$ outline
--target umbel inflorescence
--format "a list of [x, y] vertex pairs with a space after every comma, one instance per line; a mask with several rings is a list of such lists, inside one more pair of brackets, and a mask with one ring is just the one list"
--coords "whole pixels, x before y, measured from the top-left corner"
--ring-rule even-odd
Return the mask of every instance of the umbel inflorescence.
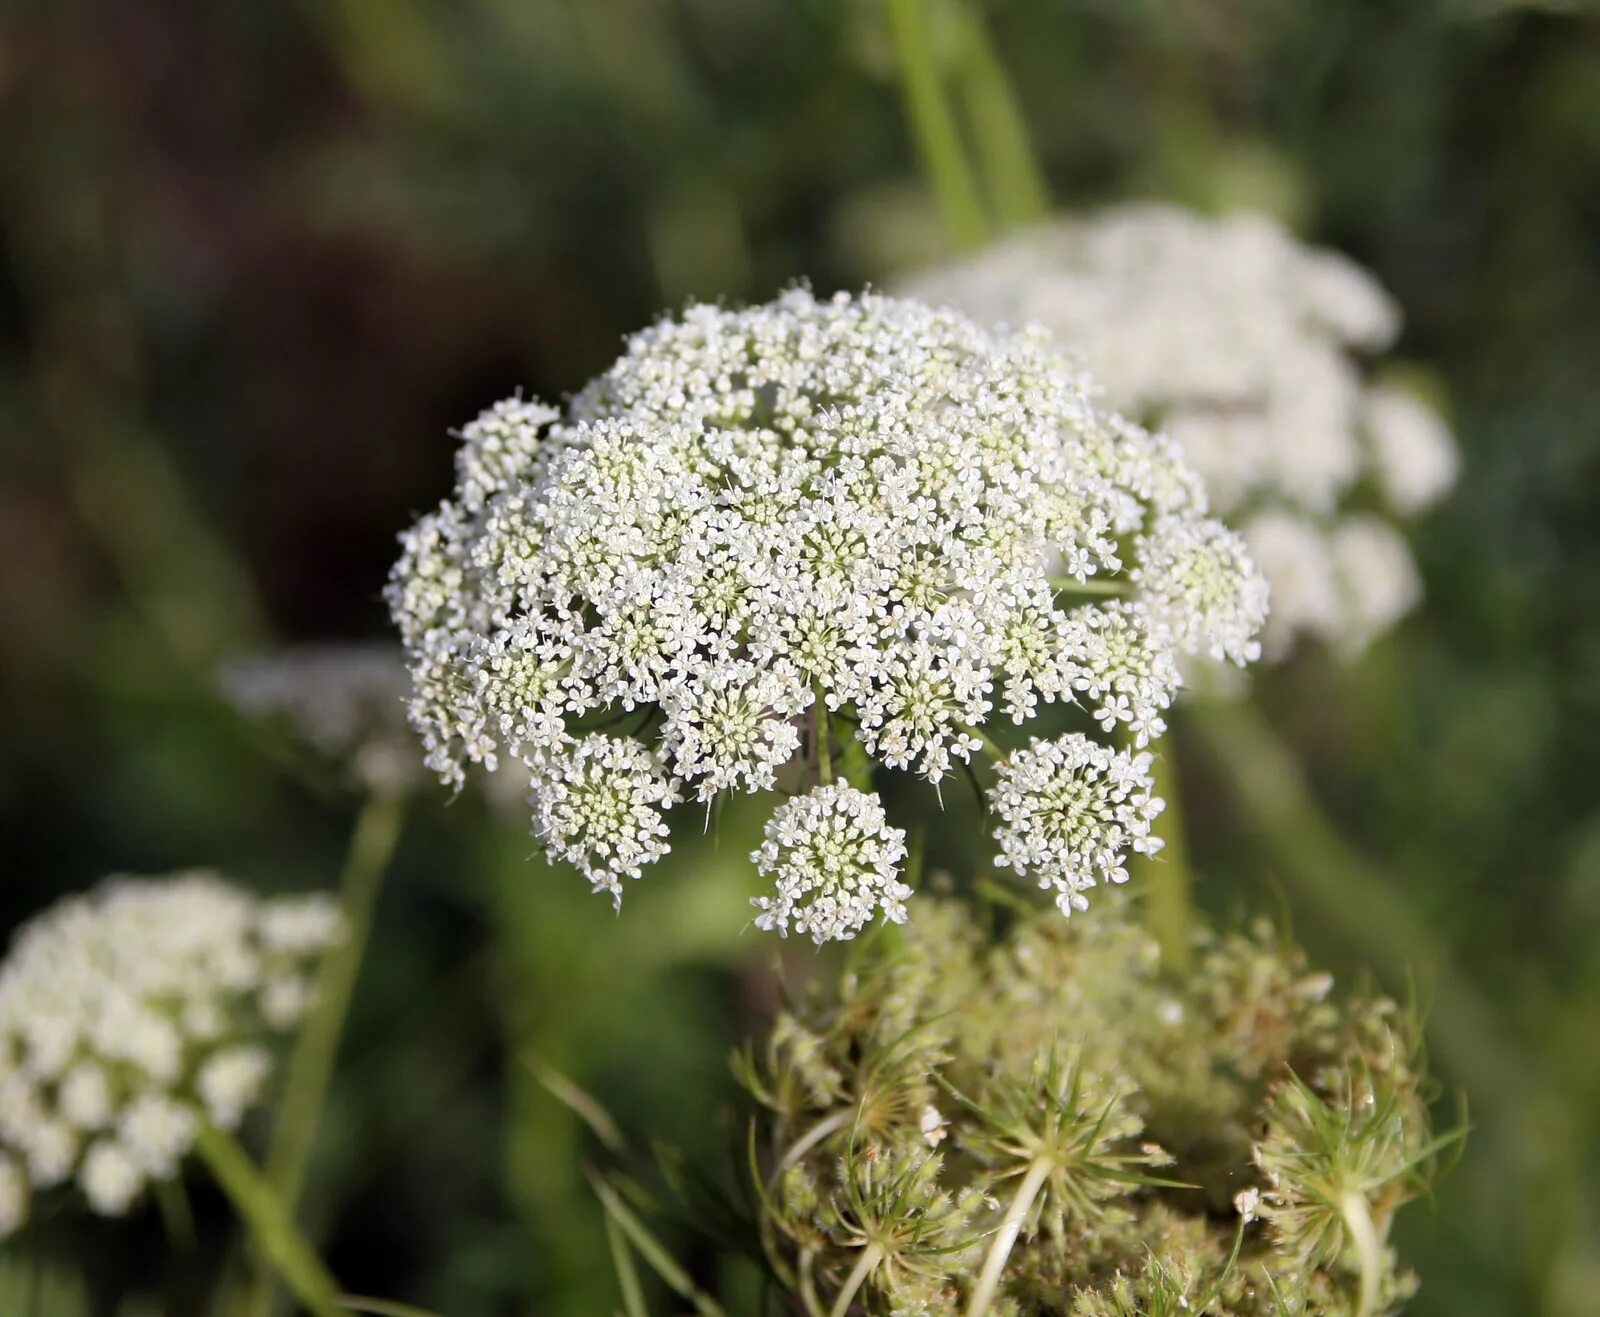
[[1424, 1189], [1442, 1142], [1431, 1137], [1414, 1023], [1389, 1000], [1333, 995], [1331, 982], [1263, 925], [1244, 933], [1195, 935], [1195, 968], [1175, 979], [1120, 898], [1103, 901], [1091, 928], [1036, 913], [991, 937], [966, 906], [929, 897], [906, 935], [864, 945], [835, 990], [813, 990], [776, 1019], [759, 1054], [741, 1056], [740, 1072], [760, 1104], [753, 1153], [763, 1239], [779, 1279], [809, 1312], [1030, 1317], [1285, 1317], [1369, 1317], [1396, 1311], [1415, 1287], [1387, 1240], [1395, 1211]]
[[292, 1028], [311, 1002], [310, 973], [319, 954], [344, 936], [337, 904], [320, 895], [260, 899], [203, 871], [157, 880], [112, 878], [90, 894], [65, 899], [20, 929], [0, 972], [0, 1237], [26, 1221], [32, 1194], [75, 1179], [93, 1210], [110, 1216], [124, 1214], [148, 1183], [173, 1178], [204, 1123], [231, 1131], [258, 1100], [271, 1068], [268, 1036]]
[[[760, 926], [847, 939], [878, 913], [899, 920], [910, 890], [897, 874], [907, 844], [871, 789], [873, 767], [907, 771], [936, 786], [961, 766], [997, 758], [992, 795], [1002, 862], [1052, 891], [1066, 911], [1099, 879], [1123, 880], [1128, 851], [1154, 850], [1149, 750], [1177, 687], [1176, 655], [1200, 651], [1241, 664], [1255, 657], [1267, 594], [1238, 537], [1207, 517], [1204, 492], [1173, 443], [1092, 405], [1089, 386], [1041, 332], [989, 333], [956, 313], [869, 294], [819, 301], [801, 289], [744, 311], [702, 305], [635, 335], [618, 361], [560, 411], [532, 401], [502, 401], [463, 431], [454, 496], [408, 532], [387, 596], [413, 665], [412, 717], [435, 771], [459, 784], [465, 765], [515, 756], [530, 769], [535, 836], [612, 898], [668, 849], [667, 810], [690, 799], [708, 812], [722, 792], [785, 791], [754, 861], [777, 891], [756, 901]], [[998, 719], [1026, 727], [1047, 702], [1081, 702], [1087, 727], [1005, 755], [985, 729]], [[849, 746], [867, 768], [841, 777]]]
[[1407, 612], [1421, 595], [1418, 574], [1393, 518], [1418, 513], [1442, 496], [1456, 480], [1457, 454], [1447, 427], [1425, 403], [1395, 385], [1366, 382], [1356, 355], [1389, 347], [1399, 329], [1398, 308], [1368, 272], [1336, 253], [1304, 246], [1270, 220], [1250, 214], [1208, 219], [1170, 206], [1141, 204], [1059, 221], [1017, 235], [970, 259], [908, 279], [909, 292], [991, 323], [1039, 322], [1082, 355], [1113, 408], [1173, 435], [1204, 480], [1216, 511], [1238, 522], [1273, 587], [1273, 613], [1262, 638], [1269, 658], [1284, 656], [1300, 637], [1326, 641], [1348, 655], [1358, 652]]

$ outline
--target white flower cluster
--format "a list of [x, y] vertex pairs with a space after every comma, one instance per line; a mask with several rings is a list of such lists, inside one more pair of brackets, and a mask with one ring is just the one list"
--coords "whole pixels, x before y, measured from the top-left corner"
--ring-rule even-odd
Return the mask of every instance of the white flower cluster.
[[415, 778], [415, 761], [404, 715], [410, 684], [403, 657], [391, 643], [309, 644], [280, 652], [235, 660], [223, 666], [217, 677], [223, 695], [246, 718], [265, 721], [276, 720], [319, 753], [340, 764], [368, 789], [398, 790]]
[[1029, 748], [1014, 752], [999, 768], [999, 780], [990, 801], [1001, 821], [995, 832], [1001, 848], [995, 864], [1036, 880], [1042, 888], [1053, 888], [1063, 914], [1086, 908], [1085, 890], [1101, 879], [1118, 883], [1128, 880], [1124, 862], [1127, 851], [1151, 855], [1162, 849], [1163, 841], [1151, 835], [1151, 823], [1165, 803], [1151, 794], [1150, 752], [1114, 752], [1082, 735], [1072, 734], [1049, 742], [1034, 740]]
[[994, 324], [1040, 323], [1081, 354], [1114, 408], [1171, 434], [1204, 479], [1216, 512], [1237, 521], [1273, 587], [1273, 610], [1262, 640], [1268, 657], [1283, 657], [1301, 636], [1330, 642], [1347, 654], [1357, 653], [1417, 603], [1421, 588], [1408, 548], [1388, 516], [1350, 510], [1349, 498], [1365, 480], [1390, 513], [1413, 515], [1439, 499], [1454, 483], [1459, 459], [1450, 433], [1434, 410], [1394, 386], [1365, 383], [1353, 353], [1377, 352], [1391, 344], [1399, 328], [1398, 308], [1367, 272], [1334, 252], [1305, 247], [1272, 222], [1259, 216], [1202, 217], [1171, 207], [1143, 203], [1055, 223], [1017, 236], [959, 264], [911, 278], [906, 291]]
[[[956, 313], [869, 294], [820, 301], [797, 289], [766, 305], [738, 311], [700, 305], [645, 331], [561, 413], [523, 399], [501, 402], [463, 431], [455, 496], [408, 531], [387, 595], [412, 665], [412, 716], [435, 772], [459, 785], [466, 764], [516, 759], [531, 773], [535, 836], [610, 896], [667, 850], [665, 811], [680, 800], [825, 783], [836, 736], [854, 735], [872, 761], [937, 782], [985, 748], [992, 718], [1029, 723], [1043, 703], [1087, 701], [1104, 731], [1121, 728], [1141, 746], [1159, 734], [1178, 683], [1176, 654], [1203, 650], [1242, 663], [1256, 656], [1266, 592], [1238, 537], [1207, 518], [1204, 491], [1171, 442], [1091, 405], [1088, 381], [1062, 361], [1045, 333], [990, 333]], [[898, 919], [907, 891], [894, 875], [904, 849], [873, 796], [832, 784], [779, 809], [757, 861], [779, 892], [757, 902], [762, 926], [848, 937], [876, 911]]]
[[271, 1067], [265, 1036], [292, 1027], [310, 1003], [309, 973], [317, 956], [344, 936], [343, 920], [334, 902], [322, 896], [259, 899], [204, 872], [155, 880], [111, 879], [89, 894], [65, 899], [20, 929], [0, 972], [0, 1237], [26, 1221], [32, 1192], [75, 1179], [94, 1210], [107, 1215], [123, 1214], [148, 1183], [174, 1177], [202, 1122], [233, 1129], [258, 1099]]
[[756, 898], [756, 926], [786, 935], [792, 921], [797, 933], [809, 933], [817, 943], [852, 938], [880, 910], [886, 919], [899, 923], [906, 919], [905, 903], [913, 890], [898, 879], [899, 866], [906, 856], [905, 831], [889, 826], [879, 798], [835, 781], [782, 803], [766, 826], [764, 844], [750, 855], [762, 876], [775, 879], [777, 896]]

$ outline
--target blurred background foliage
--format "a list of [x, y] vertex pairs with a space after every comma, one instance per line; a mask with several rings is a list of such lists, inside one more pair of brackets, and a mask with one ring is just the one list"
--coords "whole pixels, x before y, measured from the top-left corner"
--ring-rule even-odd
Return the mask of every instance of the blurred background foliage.
[[[868, 0], [335, 0], [223, 5], [14, 0], [0, 15], [0, 661], [5, 927], [106, 872], [215, 864], [265, 888], [332, 885], [355, 802], [308, 789], [215, 694], [215, 662], [280, 640], [384, 635], [379, 591], [400, 529], [447, 490], [452, 427], [514, 388], [559, 399], [611, 359], [621, 336], [687, 297], [761, 299], [798, 277], [824, 291], [884, 278], [950, 249], [903, 117], [885, 8]], [[1355, 668], [1313, 654], [1260, 684], [1260, 701], [1355, 853], [1330, 859], [1320, 889], [1285, 881], [1260, 817], [1177, 727], [1203, 902], [1220, 912], [1280, 911], [1317, 957], [1433, 1004], [1438, 1067], [1472, 1097], [1475, 1135], [1435, 1209], [1414, 1209], [1403, 1242], [1424, 1278], [1415, 1314], [1600, 1313], [1600, 107], [1600, 23], [1580, 5], [1458, 0], [994, 0], [928, 0], [933, 47], [954, 84], [983, 96], [976, 19], [1010, 78], [1058, 207], [1140, 196], [1265, 209], [1371, 266], [1406, 308], [1403, 353], [1444, 391], [1466, 456], [1460, 489], [1417, 533], [1428, 604]], [[628, 1129], [720, 1165], [739, 1131], [716, 1114], [732, 1100], [726, 1053], [769, 1009], [771, 943], [744, 931], [749, 821], [735, 817], [631, 891], [620, 920], [573, 876], [544, 870], [517, 820], [422, 789], [382, 904], [311, 1186], [310, 1224], [345, 1283], [457, 1316], [604, 1313], [616, 1304], [599, 1211], [581, 1176], [593, 1140], [534, 1077], [548, 1064], [599, 1094]], [[198, 1240], [169, 1251], [157, 1212], [109, 1225], [65, 1211], [5, 1250], [2, 1311], [198, 1314], [232, 1231], [219, 1198], [195, 1185]], [[1288, 810], [1305, 848], [1341, 845]], [[819, 972], [810, 950], [786, 946], [792, 977]], [[1340, 886], [1355, 864], [1384, 899]], [[716, 1260], [687, 1238], [681, 1250], [710, 1276]]]

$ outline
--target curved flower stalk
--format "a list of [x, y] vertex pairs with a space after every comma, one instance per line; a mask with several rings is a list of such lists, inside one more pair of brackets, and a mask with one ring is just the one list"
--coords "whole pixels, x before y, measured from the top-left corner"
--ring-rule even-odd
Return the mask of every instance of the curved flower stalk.
[[[1389, 1000], [1333, 997], [1332, 984], [1262, 926], [1243, 934], [1196, 933], [1194, 971], [1174, 978], [1118, 897], [1105, 898], [1093, 928], [1031, 913], [992, 943], [965, 907], [930, 899], [898, 948], [867, 946], [833, 992], [817, 990], [775, 1021], [759, 1063], [746, 1056], [739, 1071], [759, 1104], [754, 1172], [775, 1272], [811, 1313], [1072, 1314], [1076, 1317], [1129, 1317], [1206, 1312], [1215, 1317], [1367, 1317], [1397, 1311], [1415, 1287], [1386, 1240], [1396, 1210], [1422, 1190], [1445, 1140], [1431, 1137], [1414, 1028]], [[881, 1195], [866, 1231], [856, 1188], [864, 1167], [883, 1167], [882, 1181], [906, 1192]], [[901, 1102], [884, 1101], [885, 1086], [901, 1088]]]
[[[535, 837], [612, 899], [670, 848], [667, 810], [691, 800], [709, 815], [724, 792], [787, 792], [753, 861], [775, 889], [756, 901], [759, 925], [824, 940], [850, 937], [874, 917], [905, 917], [904, 834], [888, 823], [869, 777], [880, 768], [914, 773], [936, 788], [952, 773], [986, 765], [1001, 774], [1009, 814], [1048, 820], [1054, 845], [1001, 844], [1070, 913], [1098, 880], [1122, 881], [1126, 852], [1152, 849], [1147, 746], [1163, 732], [1181, 654], [1204, 653], [1242, 665], [1256, 656], [1267, 591], [1238, 537], [1207, 517], [1205, 495], [1171, 443], [1091, 404], [1091, 383], [1063, 363], [1044, 334], [989, 333], [957, 314], [869, 294], [821, 301], [798, 289], [767, 305], [736, 311], [698, 305], [633, 337], [619, 360], [560, 412], [532, 401], [502, 401], [463, 431], [454, 496], [409, 531], [387, 595], [412, 667], [411, 715], [434, 771], [458, 785], [468, 765], [519, 761], [531, 775]], [[1050, 704], [1082, 704], [1087, 728], [1026, 752], [1062, 761], [1057, 773], [1028, 773], [993, 739], [996, 722], [1027, 727]], [[1115, 732], [1141, 753], [1112, 755], [1097, 738]]]
[[1367, 271], [1333, 252], [1303, 246], [1271, 221], [1251, 214], [1211, 219], [1168, 206], [1138, 203], [1030, 229], [962, 262], [906, 280], [905, 290], [928, 301], [955, 306], [985, 323], [1040, 323], [1082, 355], [1113, 407], [1172, 436], [1203, 478], [1216, 511], [1238, 523], [1273, 587], [1273, 612], [1262, 638], [1268, 660], [1282, 658], [1302, 639], [1326, 641], [1348, 656], [1357, 654], [1410, 610], [1420, 598], [1420, 579], [1396, 522], [1437, 502], [1454, 483], [1459, 459], [1449, 429], [1429, 406], [1393, 384], [1366, 382], [1356, 356], [1389, 347], [1400, 328], [1398, 308]]
[[311, 972], [319, 955], [343, 938], [343, 920], [333, 902], [321, 896], [258, 899], [208, 873], [194, 872], [159, 880], [111, 879], [88, 895], [68, 898], [22, 928], [0, 973], [0, 1170], [6, 1233], [26, 1220], [29, 1194], [75, 1180], [93, 1211], [122, 1216], [148, 1185], [172, 1178], [204, 1127], [233, 1131], [260, 1098], [271, 1070], [270, 1034], [291, 1030], [311, 1003]]

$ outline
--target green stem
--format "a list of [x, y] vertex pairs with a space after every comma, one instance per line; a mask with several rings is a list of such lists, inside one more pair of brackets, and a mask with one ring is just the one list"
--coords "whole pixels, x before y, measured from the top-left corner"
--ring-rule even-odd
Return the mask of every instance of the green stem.
[[1375, 1312], [1379, 1296], [1379, 1282], [1382, 1271], [1381, 1247], [1365, 1195], [1350, 1190], [1343, 1195], [1340, 1204], [1341, 1215], [1357, 1255], [1360, 1278], [1360, 1296], [1357, 1317], [1370, 1317]]
[[1054, 592], [1058, 594], [1065, 593], [1094, 596], [1119, 596], [1130, 595], [1133, 591], [1132, 583], [1125, 579], [1104, 579], [1093, 577], [1080, 581], [1075, 577], [1066, 576], [1048, 578]]
[[607, 1239], [626, 1317], [647, 1317], [647, 1309], [644, 1299], [640, 1277], [629, 1252], [627, 1242], [615, 1221], [609, 1215], [604, 1220]]
[[154, 1195], [169, 1245], [178, 1254], [191, 1254], [196, 1248], [196, 1236], [192, 1208], [182, 1178], [158, 1181], [154, 1187]]
[[988, 1311], [998, 1290], [1002, 1274], [1024, 1222], [1033, 1203], [1049, 1174], [1051, 1167], [1047, 1160], [1040, 1158], [1032, 1162], [1002, 1220], [987, 1254], [967, 1310], [967, 1317], [983, 1317]]
[[821, 785], [830, 785], [833, 779], [832, 756], [832, 720], [819, 688], [814, 698], [813, 709], [813, 732]]
[[846, 1279], [830, 1311], [829, 1317], [845, 1317], [857, 1293], [884, 1256], [882, 1245], [872, 1244], [867, 1247]]
[[[383, 876], [397, 844], [403, 817], [403, 798], [395, 793], [379, 792], [369, 798], [359, 814], [349, 844], [340, 885], [340, 902], [348, 928], [346, 940], [326, 955], [319, 970], [314, 1007], [302, 1026], [288, 1068], [283, 1097], [266, 1162], [267, 1179], [290, 1215], [296, 1215], [320, 1117], [328, 1093], [350, 1000], [358, 977]], [[266, 1317], [273, 1311], [275, 1284], [270, 1271], [258, 1267], [243, 1305], [244, 1317]]]
[[897, 53], [905, 107], [925, 168], [952, 237], [963, 247], [983, 242], [987, 230], [978, 194], [950, 106], [941, 87], [937, 60], [927, 22], [926, 0], [886, 0], [889, 24]]
[[970, 0], [964, 6], [964, 50], [956, 75], [975, 143], [974, 153], [985, 176], [995, 215], [1004, 228], [1039, 222], [1049, 210], [1048, 189], [1029, 136], [1026, 121], [978, 6]]
[[798, 1162], [816, 1145], [841, 1128], [854, 1117], [855, 1108], [847, 1107], [817, 1122], [786, 1151], [775, 1167], [770, 1183], [774, 1183], [782, 1172]]
[[816, 1293], [813, 1277], [815, 1254], [813, 1249], [806, 1247], [801, 1250], [798, 1275], [800, 1297], [808, 1317], [825, 1317], [821, 1302]]
[[338, 1285], [306, 1240], [300, 1235], [284, 1202], [231, 1136], [207, 1124], [199, 1132], [194, 1147], [234, 1207], [258, 1249], [302, 1305], [317, 1317], [337, 1317], [341, 1310]]
[[1182, 974], [1188, 970], [1192, 961], [1191, 928], [1194, 919], [1193, 880], [1189, 859], [1176, 757], [1170, 750], [1166, 755], [1157, 754], [1153, 760], [1154, 793], [1166, 803], [1155, 831], [1165, 844], [1157, 856], [1139, 856], [1135, 866], [1144, 894], [1144, 915], [1147, 928], [1160, 946], [1163, 965], [1173, 973]]

